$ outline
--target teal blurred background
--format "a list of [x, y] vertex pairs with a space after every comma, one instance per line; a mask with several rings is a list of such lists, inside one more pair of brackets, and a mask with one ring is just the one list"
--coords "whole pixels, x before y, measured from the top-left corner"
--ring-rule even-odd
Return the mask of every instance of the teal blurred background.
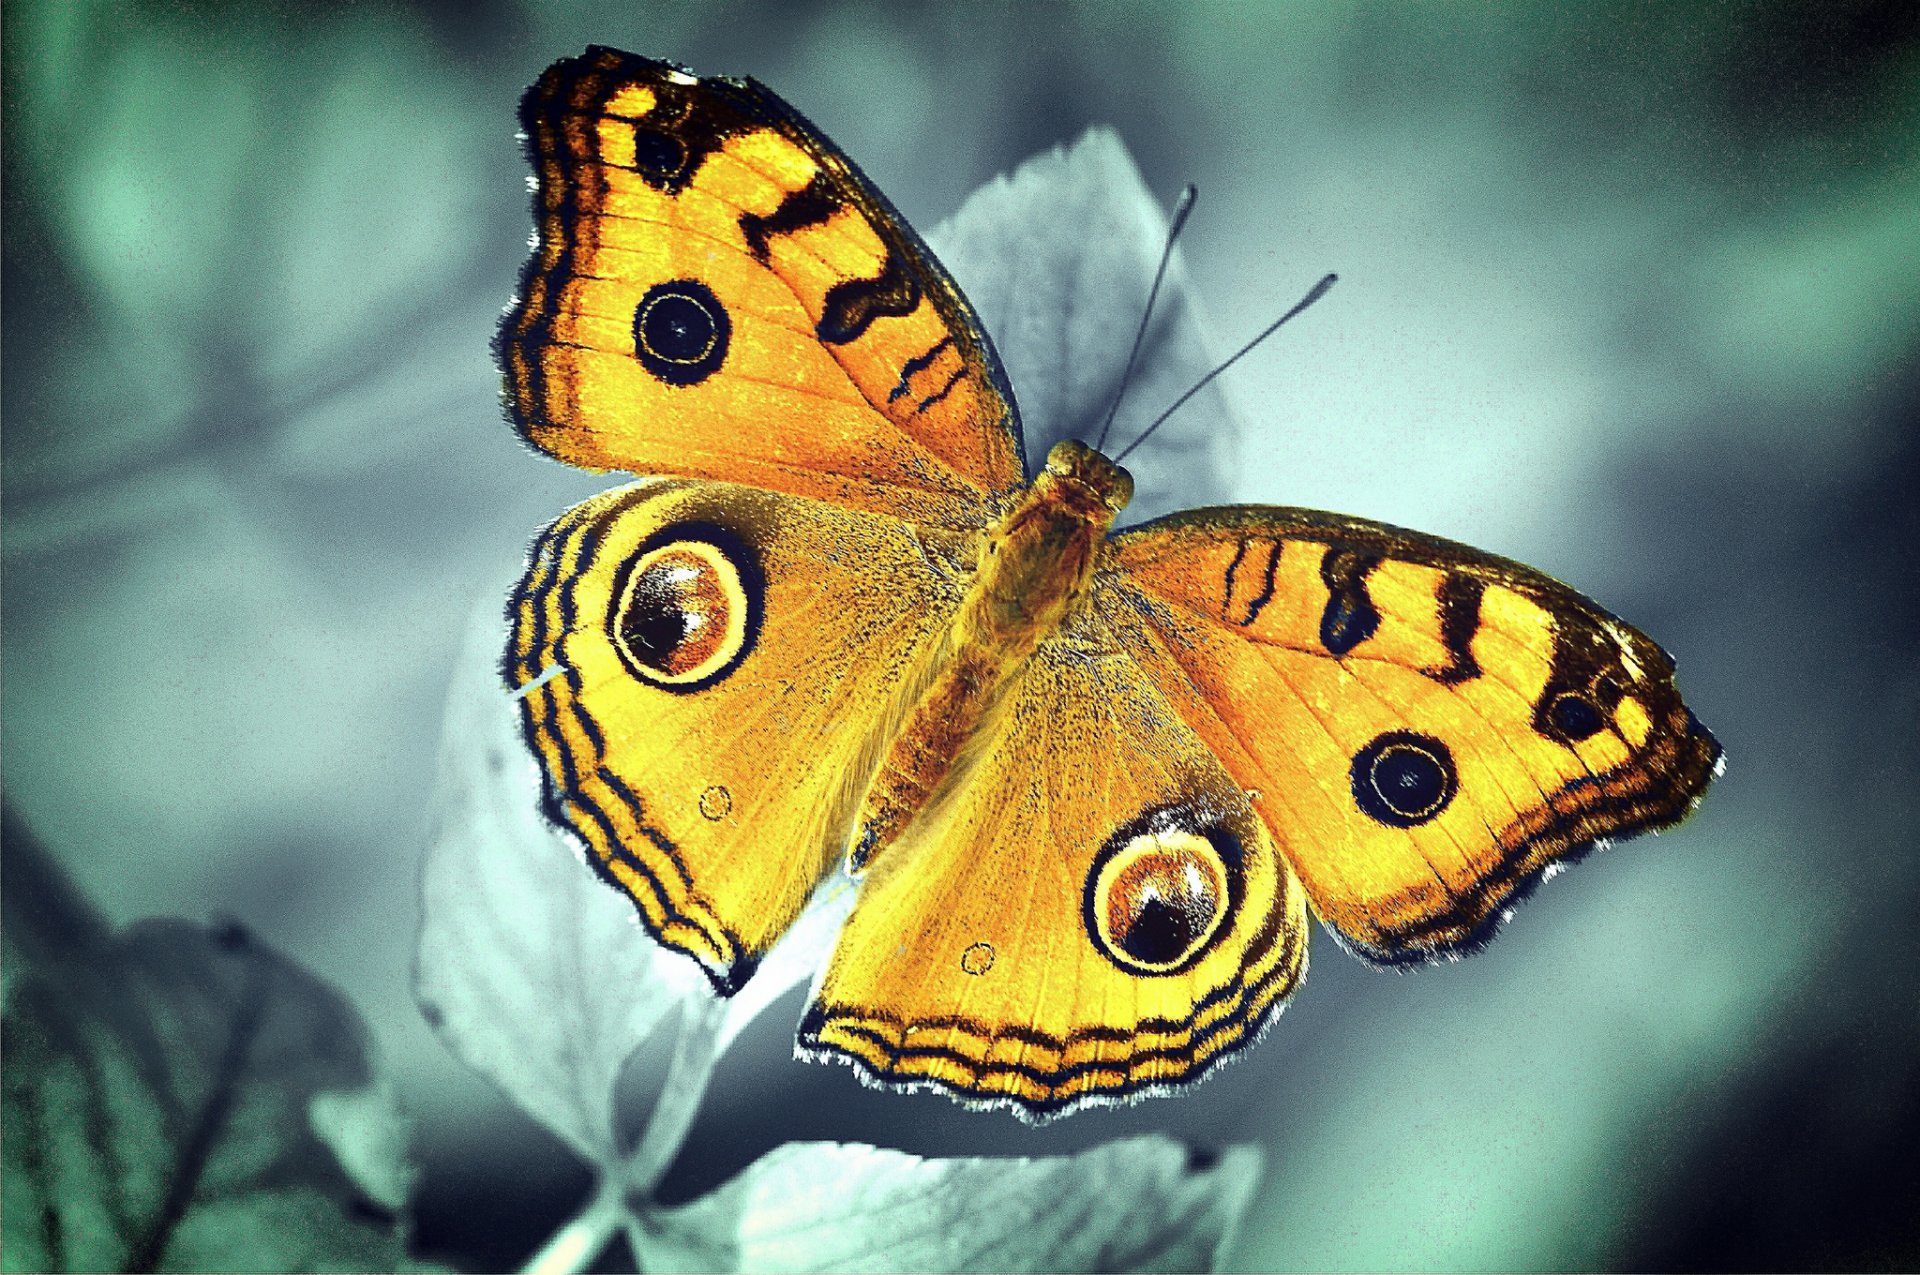
[[1267, 1041], [1190, 1095], [1032, 1129], [788, 1060], [797, 1000], [764, 1016], [728, 1057], [668, 1192], [701, 1192], [785, 1138], [855, 1138], [927, 1153], [1046, 1153], [1144, 1130], [1266, 1147], [1270, 1171], [1229, 1262], [1250, 1269], [1903, 1268], [1920, 1267], [1920, 569], [1912, 476], [1920, 471], [1920, 40], [1909, 4], [1414, 6], [674, 4], [121, 5], [16, 1], [5, 6], [4, 767], [6, 796], [112, 918], [229, 913], [346, 990], [369, 1018], [416, 1125], [422, 1252], [471, 1267], [517, 1263], [580, 1202], [587, 1171], [437, 1044], [409, 997], [418, 869], [445, 681], [472, 600], [510, 574], [533, 531], [602, 482], [525, 452], [502, 421], [488, 346], [531, 228], [513, 107], [544, 65], [593, 41], [764, 81], [820, 124], [921, 227], [948, 216], [977, 184], [1096, 122], [1117, 125], [1157, 192], [1200, 186], [1186, 257], [1223, 344], [1258, 329], [1328, 269], [1342, 285], [1230, 378], [1246, 426], [1233, 498], [1318, 506], [1438, 532], [1548, 569], [1652, 633], [1675, 655], [1690, 702], [1728, 748], [1729, 772], [1684, 828], [1603, 854], [1542, 892], [1488, 952], [1458, 966], [1383, 976], [1320, 941], [1308, 983]]

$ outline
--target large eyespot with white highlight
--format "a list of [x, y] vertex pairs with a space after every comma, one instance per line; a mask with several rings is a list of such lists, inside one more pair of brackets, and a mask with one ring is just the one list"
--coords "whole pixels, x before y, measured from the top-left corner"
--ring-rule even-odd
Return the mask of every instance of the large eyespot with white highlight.
[[1197, 825], [1186, 811], [1163, 811], [1125, 827], [1105, 845], [1087, 874], [1083, 920], [1096, 949], [1125, 971], [1148, 975], [1174, 974], [1190, 968], [1225, 929], [1239, 897], [1240, 843], [1223, 827]]
[[743, 540], [729, 530], [708, 524], [683, 523], [654, 535], [622, 569], [614, 590], [608, 630], [625, 667], [638, 679], [677, 693], [696, 691], [715, 684], [733, 671], [751, 649], [759, 628], [764, 589], [756, 558]]

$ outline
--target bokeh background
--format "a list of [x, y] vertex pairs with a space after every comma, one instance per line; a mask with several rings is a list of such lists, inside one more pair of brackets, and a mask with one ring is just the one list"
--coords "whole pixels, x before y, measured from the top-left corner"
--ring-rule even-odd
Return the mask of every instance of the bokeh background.
[[667, 1192], [691, 1196], [787, 1138], [854, 1138], [931, 1154], [1056, 1152], [1143, 1130], [1265, 1146], [1269, 1173], [1229, 1261], [1247, 1269], [1908, 1268], [1920, 1267], [1920, 579], [1913, 477], [1920, 469], [1920, 13], [1906, 3], [1424, 6], [1358, 2], [874, 6], [846, 3], [115, 4], [18, 0], [4, 8], [4, 771], [6, 798], [111, 917], [231, 914], [344, 989], [368, 1016], [416, 1129], [420, 1251], [468, 1267], [517, 1263], [580, 1203], [587, 1171], [436, 1043], [409, 996], [419, 865], [446, 676], [474, 597], [509, 574], [533, 531], [601, 482], [525, 452], [502, 421], [487, 347], [530, 229], [513, 105], [546, 62], [595, 41], [765, 81], [814, 119], [923, 227], [951, 213], [977, 184], [1096, 122], [1118, 127], [1155, 190], [1202, 189], [1184, 252], [1222, 341], [1256, 330], [1328, 269], [1342, 285], [1229, 379], [1244, 424], [1231, 498], [1320, 506], [1422, 528], [1530, 562], [1574, 583], [1666, 644], [1691, 703], [1726, 745], [1730, 767], [1692, 823], [1602, 855], [1547, 888], [1483, 956], [1402, 976], [1372, 972], [1321, 941], [1305, 989], [1264, 1043], [1190, 1095], [1030, 1128], [927, 1096], [884, 1096], [787, 1054], [797, 999], [763, 1016], [728, 1057]]

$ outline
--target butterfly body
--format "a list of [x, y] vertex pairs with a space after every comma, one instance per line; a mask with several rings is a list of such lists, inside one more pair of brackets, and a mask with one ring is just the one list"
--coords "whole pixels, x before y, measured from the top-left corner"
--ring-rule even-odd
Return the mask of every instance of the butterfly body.
[[1015, 506], [985, 534], [976, 571], [949, 631], [934, 653], [937, 666], [866, 791], [849, 859], [850, 871], [860, 872], [931, 799], [1041, 641], [1058, 630], [1076, 607], [1083, 607], [1110, 528], [1131, 497], [1132, 477], [1101, 453], [1069, 439], [1055, 446], [1045, 467]]
[[1580, 594], [1534, 570], [1455, 543], [1359, 519], [1267, 505], [1198, 510], [1115, 531], [1132, 479], [1091, 447], [1061, 443], [1029, 484], [1013, 393], [965, 296], [892, 207], [818, 131], [760, 84], [712, 79], [606, 48], [553, 65], [523, 101], [540, 234], [498, 345], [514, 422], [535, 446], [576, 464], [656, 475], [577, 505], [541, 534], [513, 600], [506, 665], [552, 821], [572, 833], [657, 939], [697, 960], [722, 995], [738, 990], [823, 881], [853, 869], [860, 891], [798, 1030], [802, 1054], [853, 1063], [865, 1077], [1037, 1115], [1189, 1083], [1258, 1035], [1304, 975], [1308, 908], [1360, 955], [1385, 964], [1443, 959], [1477, 947], [1534, 883], [1602, 841], [1677, 822], [1718, 772], [1719, 746], [1682, 703], [1664, 650]]

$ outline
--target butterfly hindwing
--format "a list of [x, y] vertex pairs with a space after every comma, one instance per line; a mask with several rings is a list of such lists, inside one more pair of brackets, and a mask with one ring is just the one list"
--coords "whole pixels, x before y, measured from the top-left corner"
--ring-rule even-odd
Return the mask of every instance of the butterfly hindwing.
[[1513, 900], [1546, 872], [1600, 842], [1671, 824], [1686, 814], [1717, 770], [1720, 748], [1680, 701], [1664, 650], [1581, 595], [1536, 571], [1453, 543], [1355, 519], [1280, 507], [1197, 510], [1124, 532], [1111, 543], [1113, 568], [1097, 600], [1174, 707], [1246, 789], [1303, 882], [1318, 914], [1360, 954], [1389, 963], [1467, 951], [1489, 935]]
[[1023, 480], [1018, 420], [990, 344], [958, 289], [901, 218], [843, 155], [780, 99], [755, 82], [696, 77], [677, 68], [610, 49], [594, 48], [550, 67], [522, 102], [522, 120], [536, 174], [536, 246], [498, 340], [511, 414], [530, 442], [577, 466], [728, 480], [947, 526], [974, 522]]
[[527, 574], [509, 602], [508, 684], [522, 690], [522, 727], [544, 771], [547, 813], [578, 837], [603, 875], [632, 897], [648, 929], [664, 943], [693, 955], [721, 991], [735, 990], [794, 917], [843, 848], [851, 781], [886, 724], [891, 690], [954, 611], [970, 541], [820, 502], [730, 485], [682, 480], [651, 480], [602, 493], [565, 514], [537, 540]]
[[963, 1099], [1040, 1115], [1189, 1082], [1258, 1033], [1305, 971], [1305, 895], [1242, 791], [1095, 616], [1085, 614], [1038, 649], [980, 740], [966, 770], [871, 869], [799, 1031], [803, 1053], [853, 1062], [868, 1078], [893, 1085], [940, 1087]]

